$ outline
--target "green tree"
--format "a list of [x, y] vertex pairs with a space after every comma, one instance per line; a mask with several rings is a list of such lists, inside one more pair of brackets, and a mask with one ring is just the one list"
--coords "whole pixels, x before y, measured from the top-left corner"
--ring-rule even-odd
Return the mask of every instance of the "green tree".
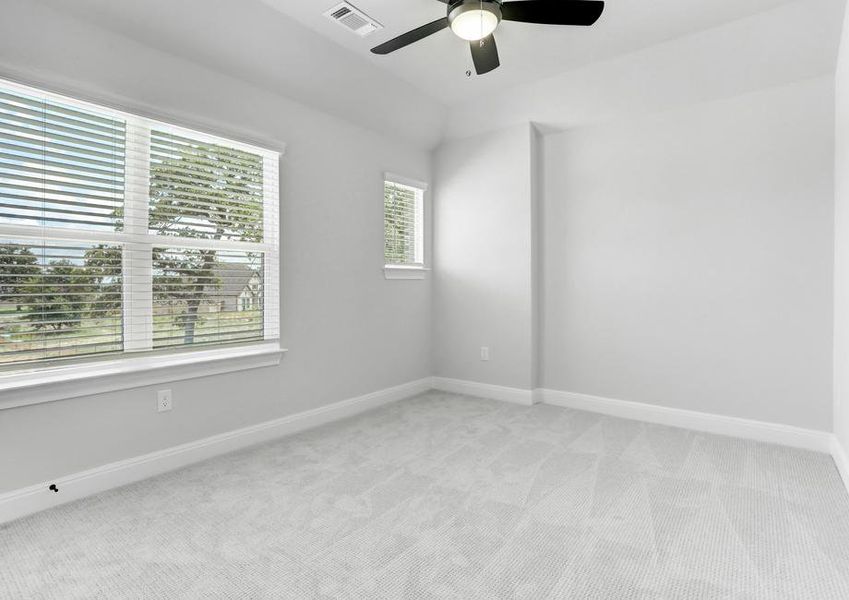
[[20, 295], [22, 286], [28, 283], [40, 270], [37, 262], [37, 258], [28, 247], [16, 244], [0, 245], [0, 302], [14, 302], [19, 312], [26, 303]]
[[[262, 240], [262, 157], [217, 145], [181, 138], [174, 144], [175, 137], [154, 131], [151, 136], [153, 145], [169, 148], [166, 157], [152, 162], [150, 173], [149, 229], [159, 234], [213, 240], [233, 240], [257, 242]], [[153, 248], [155, 302], [179, 306], [181, 310], [174, 318], [174, 324], [184, 330], [184, 344], [195, 342], [195, 332], [200, 320], [200, 307], [222, 285], [216, 271], [219, 259], [215, 250], [197, 249], [169, 252], [163, 248]]]
[[155, 301], [167, 303], [180, 309], [173, 317], [174, 324], [184, 330], [184, 344], [190, 344], [194, 342], [196, 328], [202, 321], [199, 312], [202, 302], [209, 298], [210, 294], [220, 287], [220, 279], [216, 273], [217, 258], [214, 251], [188, 249], [174, 253], [155, 248], [153, 258], [155, 269], [153, 292]]
[[415, 250], [415, 238], [414, 225], [410, 218], [415, 208], [416, 196], [413, 190], [396, 185], [386, 184], [384, 188], [384, 242], [385, 263], [390, 264], [405, 264], [414, 260]]
[[26, 319], [32, 323], [33, 328], [38, 329], [50, 328], [56, 331], [67, 328], [78, 326], [87, 309], [92, 288], [93, 281], [87, 274], [85, 269], [66, 259], [52, 261], [37, 275], [31, 278], [24, 292], [31, 294]]
[[89, 298], [88, 315], [94, 318], [101, 318], [108, 314], [121, 309], [123, 293], [122, 274], [122, 247], [100, 244], [86, 250], [84, 257], [85, 271], [90, 281], [92, 294]]

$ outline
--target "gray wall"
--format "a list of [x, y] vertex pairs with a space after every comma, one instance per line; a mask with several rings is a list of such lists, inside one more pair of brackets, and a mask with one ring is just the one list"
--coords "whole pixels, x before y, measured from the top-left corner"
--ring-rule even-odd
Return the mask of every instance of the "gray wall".
[[[434, 155], [435, 198], [434, 203], [435, 254], [434, 261], [434, 367], [435, 375], [526, 389], [533, 387], [535, 346], [533, 322], [534, 302], [532, 268], [533, 242], [533, 190], [532, 145], [535, 134], [528, 124], [468, 139], [451, 141], [439, 147]], [[480, 360], [480, 346], [489, 346], [491, 355], [488, 363]]]
[[[832, 426], [832, 325], [834, 84], [831, 77], [822, 77], [734, 97], [616, 119], [543, 136], [537, 163], [534, 140], [522, 126], [442, 144], [435, 154], [436, 268], [434, 287], [434, 366], [436, 375], [524, 389], [547, 388], [830, 431]], [[492, 361], [479, 361], [479, 346], [490, 345]], [[540, 169], [541, 189], [535, 191], [536, 171]]]
[[827, 430], [831, 430], [833, 115], [833, 81], [825, 77], [770, 90], [547, 136], [544, 148], [542, 378], [548, 388]]
[[175, 410], [166, 414], [155, 413], [155, 388], [145, 388], [0, 411], [0, 493], [62, 475], [319, 406], [430, 375], [430, 281], [386, 281], [383, 277], [382, 173], [388, 170], [422, 180], [430, 180], [430, 153], [394, 141], [186, 61], [89, 26], [30, 3], [17, 2], [4, 7], [0, 52], [0, 74], [188, 125], [239, 138], [288, 144], [281, 166], [282, 300], [283, 345], [290, 349], [281, 366], [172, 384]]
[[838, 61], [836, 79], [835, 202], [835, 223], [834, 316], [835, 320], [834, 335], [834, 430], [845, 452], [849, 454], [849, 11], [847, 11]]

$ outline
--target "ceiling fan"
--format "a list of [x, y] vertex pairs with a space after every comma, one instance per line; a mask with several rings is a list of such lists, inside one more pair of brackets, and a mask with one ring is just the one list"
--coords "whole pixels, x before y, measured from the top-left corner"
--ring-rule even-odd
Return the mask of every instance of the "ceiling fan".
[[603, 11], [604, 2], [600, 0], [519, 0], [513, 1], [493, 0], [437, 0], [447, 4], [447, 16], [419, 27], [373, 48], [372, 53], [384, 55], [390, 53], [449, 27], [458, 37], [469, 41], [472, 57], [477, 74], [484, 74], [497, 68], [500, 64], [493, 32], [502, 20], [541, 24], [588, 26], [595, 23]]

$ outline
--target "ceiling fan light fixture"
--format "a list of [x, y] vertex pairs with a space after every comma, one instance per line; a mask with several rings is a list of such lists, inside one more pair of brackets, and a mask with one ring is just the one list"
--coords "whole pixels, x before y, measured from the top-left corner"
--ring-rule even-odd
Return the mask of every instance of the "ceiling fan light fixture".
[[451, 23], [451, 29], [457, 36], [465, 40], [474, 41], [484, 38], [491, 34], [496, 28], [498, 24], [498, 18], [491, 12], [484, 10], [471, 10], [458, 15]]
[[470, 41], [477, 41], [490, 35], [497, 27], [501, 19], [501, 12], [498, 3], [487, 0], [465, 0], [450, 9], [449, 16], [450, 28], [460, 38]]

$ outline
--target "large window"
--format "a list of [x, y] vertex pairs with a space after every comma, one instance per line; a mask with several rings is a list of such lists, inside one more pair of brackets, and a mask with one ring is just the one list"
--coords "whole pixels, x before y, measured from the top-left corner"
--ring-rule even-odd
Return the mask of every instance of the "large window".
[[384, 261], [387, 268], [399, 267], [404, 268], [420, 269], [424, 267], [424, 195], [426, 188], [425, 184], [387, 173], [384, 182]]
[[8, 369], [46, 361], [91, 356], [275, 340], [279, 338], [278, 242], [278, 153], [0, 81], [0, 367]]

